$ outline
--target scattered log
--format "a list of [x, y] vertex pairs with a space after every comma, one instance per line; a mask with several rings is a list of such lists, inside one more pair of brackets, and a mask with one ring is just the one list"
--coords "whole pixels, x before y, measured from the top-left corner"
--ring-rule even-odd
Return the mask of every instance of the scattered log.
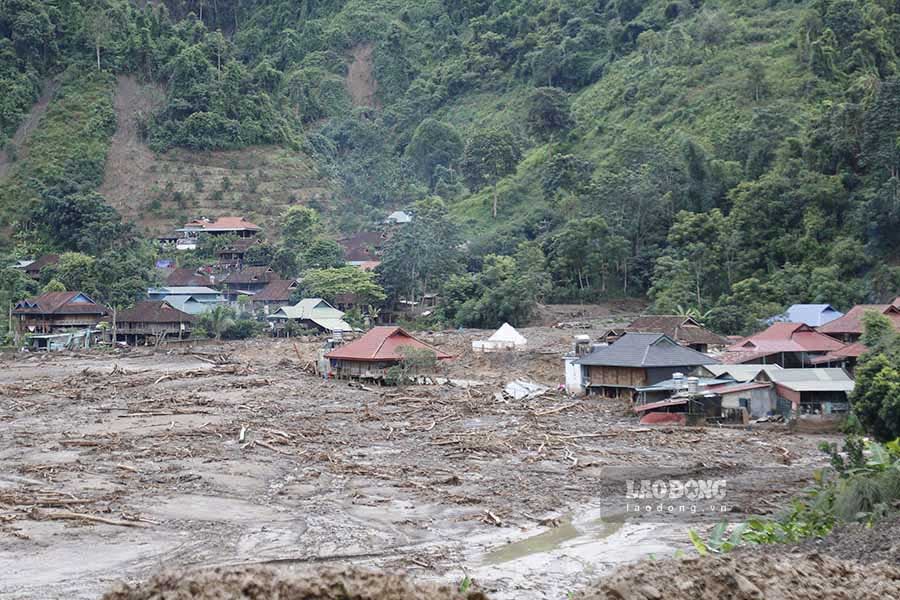
[[105, 518], [90, 514], [65, 511], [35, 511], [31, 513], [37, 520], [76, 520], [117, 526], [141, 528], [146, 527], [142, 522]]

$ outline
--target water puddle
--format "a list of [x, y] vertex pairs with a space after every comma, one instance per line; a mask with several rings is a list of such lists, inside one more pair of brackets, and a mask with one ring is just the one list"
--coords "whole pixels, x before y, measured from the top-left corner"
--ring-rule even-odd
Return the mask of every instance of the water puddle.
[[614, 534], [622, 527], [624, 520], [621, 515], [612, 515], [580, 523], [576, 527], [570, 514], [564, 518], [558, 526], [541, 533], [519, 541], [508, 544], [487, 554], [483, 560], [483, 565], [497, 565], [516, 560], [535, 554], [547, 553], [557, 549], [567, 542], [576, 541], [566, 546], [575, 546], [596, 542], [604, 539]]

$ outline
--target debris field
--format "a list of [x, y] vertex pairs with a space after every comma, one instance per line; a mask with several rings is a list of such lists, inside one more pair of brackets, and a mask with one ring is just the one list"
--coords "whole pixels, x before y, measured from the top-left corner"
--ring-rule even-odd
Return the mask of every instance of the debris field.
[[[147, 350], [4, 356], [0, 366], [0, 598], [98, 598], [118, 581], [140, 581], [163, 568], [261, 566], [288, 572], [318, 566], [358, 566], [407, 572], [418, 581], [457, 582], [470, 575], [491, 598], [558, 597], [612, 569], [618, 561], [641, 558], [623, 551], [628, 537], [609, 537], [611, 560], [600, 560], [578, 575], [552, 568], [560, 555], [548, 554], [536, 567], [514, 559], [485, 566], [493, 552], [532, 535], [548, 535], [587, 508], [621, 513], [619, 482], [604, 479], [604, 468], [627, 468], [643, 474], [663, 465], [676, 465], [686, 476], [720, 478], [741, 482], [729, 496], [733, 520], [775, 511], [808, 482], [813, 468], [826, 462], [816, 447], [829, 436], [793, 434], [783, 429], [650, 428], [639, 426], [626, 407], [608, 400], [571, 398], [556, 390], [546, 350], [519, 353], [515, 358], [465, 355], [472, 334], [443, 333], [443, 348], [457, 347], [458, 365], [447, 375], [467, 382], [428, 386], [384, 387], [323, 379], [311, 372], [319, 342], [258, 340], [155, 353]], [[506, 382], [531, 373], [551, 391], [516, 401], [501, 393]], [[673, 519], [653, 525], [665, 528], [675, 546], [688, 547], [685, 521]], [[560, 340], [572, 334], [542, 327], [548, 338]]]

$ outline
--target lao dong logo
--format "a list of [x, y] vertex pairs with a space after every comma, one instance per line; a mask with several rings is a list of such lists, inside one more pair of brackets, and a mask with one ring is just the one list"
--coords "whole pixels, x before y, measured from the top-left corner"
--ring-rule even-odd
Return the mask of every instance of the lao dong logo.
[[694, 480], [626, 480], [626, 498], [636, 502], [626, 502], [626, 513], [685, 513], [710, 512], [721, 513], [728, 512], [729, 507], [724, 504], [727, 486], [725, 480], [713, 480], [698, 479]]
[[676, 480], [628, 480], [626, 494], [627, 499], [678, 500], [685, 500], [694, 502], [708, 500], [724, 500], [726, 496], [726, 480], [705, 480], [699, 479], [686, 481]]

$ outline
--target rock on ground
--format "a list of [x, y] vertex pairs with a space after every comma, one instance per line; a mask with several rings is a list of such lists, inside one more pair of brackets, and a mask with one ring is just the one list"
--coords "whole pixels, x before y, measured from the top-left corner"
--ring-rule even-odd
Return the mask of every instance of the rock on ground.
[[818, 554], [771, 554], [758, 549], [752, 552], [739, 552], [725, 556], [644, 562], [621, 568], [577, 597], [581, 600], [756, 600], [773, 599], [796, 600], [862, 600], [900, 597], [900, 567], [883, 562], [866, 565], [852, 561], [844, 561]]
[[290, 575], [266, 568], [217, 568], [193, 571], [177, 570], [161, 572], [142, 584], [121, 584], [103, 596], [102, 600], [487, 600], [480, 592], [461, 593], [448, 586], [413, 583], [399, 575], [352, 569], [325, 570], [305, 576]]

